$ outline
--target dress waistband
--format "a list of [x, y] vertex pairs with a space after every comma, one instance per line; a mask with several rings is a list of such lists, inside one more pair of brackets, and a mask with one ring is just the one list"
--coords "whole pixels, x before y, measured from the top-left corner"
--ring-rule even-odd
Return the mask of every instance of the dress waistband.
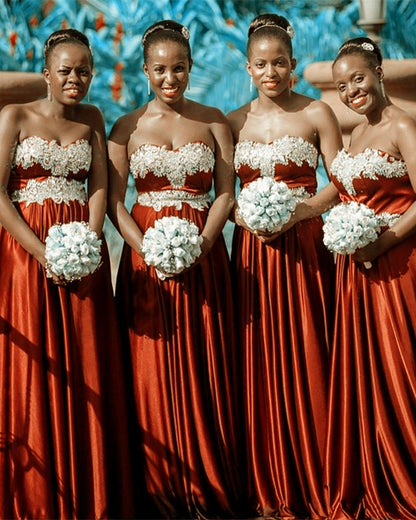
[[69, 204], [70, 201], [78, 200], [83, 205], [87, 202], [88, 198], [85, 188], [84, 183], [79, 181], [62, 177], [49, 177], [45, 180], [41, 181], [30, 179], [24, 188], [18, 189], [12, 192], [10, 196], [12, 202], [26, 202], [26, 206], [34, 203], [42, 205], [46, 199], [51, 199], [58, 204], [64, 203]]
[[178, 210], [182, 210], [182, 204], [185, 203], [189, 205], [194, 209], [202, 211], [210, 206], [211, 200], [209, 193], [197, 194], [182, 190], [162, 190], [160, 191], [152, 191], [139, 193], [137, 199], [137, 203], [143, 206], [152, 207], [155, 211], [159, 211], [164, 207], [173, 206]]

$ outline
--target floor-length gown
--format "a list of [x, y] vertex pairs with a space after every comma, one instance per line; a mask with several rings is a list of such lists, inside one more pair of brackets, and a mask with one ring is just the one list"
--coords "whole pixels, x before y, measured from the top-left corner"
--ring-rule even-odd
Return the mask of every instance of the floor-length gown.
[[[157, 276], [155, 268], [147, 266], [141, 256], [125, 245], [120, 265], [117, 294], [129, 334], [138, 430], [136, 438], [144, 464], [146, 487], [161, 514], [168, 517], [231, 517], [235, 512], [240, 493], [236, 477], [238, 470], [237, 452], [238, 434], [234, 418], [236, 409], [235, 350], [232, 294], [227, 252], [222, 235], [203, 259], [184, 273], [162, 280]], [[158, 219], [167, 216], [178, 216], [192, 221], [202, 230], [207, 217], [214, 166], [214, 153], [204, 142], [191, 142], [174, 150], [150, 144], [141, 145], [130, 157], [130, 169], [135, 179], [138, 198], [132, 209], [132, 216], [143, 233]]]
[[[103, 245], [103, 264], [94, 274], [64, 287], [55, 285], [42, 267], [4, 228], [0, 228], [0, 518], [7, 519], [127, 518], [131, 513], [129, 487], [127, 442], [120, 353], [120, 342], [110, 278], [108, 255]], [[80, 140], [66, 146], [34, 136], [25, 139], [17, 145], [8, 188], [8, 192], [22, 218], [41, 240], [45, 241], [50, 225], [72, 221], [88, 221], [88, 204], [83, 182], [87, 177], [91, 161], [91, 147], [87, 140]]]
[[[327, 487], [330, 518], [416, 519], [416, 235], [414, 234], [373, 261], [372, 267], [367, 269], [347, 255], [338, 255], [336, 271], [336, 307], [333, 360], [331, 371], [329, 410], [329, 430], [325, 470], [325, 483]], [[368, 149], [354, 156], [345, 151], [340, 152], [331, 167], [331, 175], [340, 192], [343, 201], [355, 201], [365, 204], [377, 213], [400, 215], [416, 200], [405, 163], [380, 150]]]
[[[267, 245], [243, 228], [236, 226], [233, 241], [233, 263], [235, 274], [239, 338], [244, 357], [244, 401], [245, 425], [252, 499], [260, 514], [284, 518], [324, 518], [322, 491], [322, 465], [325, 435], [329, 329], [329, 307], [333, 262], [322, 243], [322, 219], [319, 217], [299, 223]], [[317, 187], [316, 172], [318, 152], [311, 143], [299, 137], [285, 136], [267, 144], [250, 141], [242, 141], [236, 144], [234, 165], [242, 188], [261, 176], [268, 176], [284, 182], [301, 198], [313, 194]]]

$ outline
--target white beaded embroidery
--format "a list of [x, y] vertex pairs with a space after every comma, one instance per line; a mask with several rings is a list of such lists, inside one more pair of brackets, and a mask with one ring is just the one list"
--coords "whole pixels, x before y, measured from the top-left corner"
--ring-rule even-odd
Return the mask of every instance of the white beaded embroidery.
[[200, 142], [192, 142], [186, 144], [175, 150], [166, 149], [166, 146], [159, 146], [151, 144], [143, 144], [133, 153], [130, 159], [130, 169], [134, 178], [145, 178], [148, 173], [152, 173], [158, 177], [166, 177], [171, 185], [176, 188], [183, 188], [187, 175], [192, 175], [200, 172], [205, 173], [209, 173], [213, 170], [215, 162], [214, 154], [210, 147], [204, 143]]
[[388, 154], [381, 154], [379, 150], [369, 148], [354, 156], [350, 154], [345, 150], [340, 150], [331, 165], [331, 172], [340, 182], [348, 193], [352, 195], [357, 195], [353, 184], [353, 180], [361, 178], [366, 178], [375, 180], [380, 176], [387, 178], [398, 178], [407, 174], [407, 168], [404, 161], [397, 159], [389, 159]]
[[30, 136], [17, 145], [15, 153], [14, 164], [26, 169], [38, 163], [44, 170], [50, 171], [53, 176], [61, 176], [66, 177], [70, 173], [74, 174], [82, 170], [89, 170], [91, 162], [92, 153], [90, 143], [85, 139], [81, 139], [64, 147], [54, 140], [50, 141], [36, 136]]
[[174, 190], [163, 190], [159, 191], [155, 191], [139, 193], [136, 202], [143, 206], [152, 207], [155, 211], [159, 211], [164, 207], [174, 207], [178, 210], [182, 210], [182, 204], [185, 203], [189, 205], [194, 209], [202, 211], [206, 208], [209, 208], [211, 200], [209, 193], [199, 194], [194, 194], [186, 191]]
[[261, 176], [275, 177], [275, 164], [287, 165], [289, 161], [294, 162], [297, 166], [301, 166], [305, 161], [311, 168], [316, 168], [318, 159], [318, 152], [314, 145], [300, 137], [290, 136], [285, 136], [274, 140], [269, 144], [247, 140], [237, 143], [235, 149], [234, 166], [237, 171], [242, 165], [246, 165], [253, 169], [259, 169]]
[[10, 196], [12, 202], [26, 202], [26, 206], [35, 203], [42, 205], [45, 199], [51, 199], [58, 204], [64, 203], [69, 204], [70, 201], [77, 200], [84, 206], [88, 197], [83, 183], [75, 180], [69, 180], [63, 177], [49, 177], [43, 181], [38, 181], [34, 179], [30, 179], [24, 188], [16, 190]]

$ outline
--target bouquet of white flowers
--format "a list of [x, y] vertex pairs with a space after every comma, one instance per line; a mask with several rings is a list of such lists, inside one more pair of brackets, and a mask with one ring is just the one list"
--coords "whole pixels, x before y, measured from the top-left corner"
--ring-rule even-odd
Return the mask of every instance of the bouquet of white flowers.
[[65, 224], [58, 224], [54, 225], [50, 228], [45, 243], [46, 271], [47, 277], [52, 277], [53, 274], [64, 279], [68, 282], [80, 279], [94, 272], [101, 265], [101, 255], [100, 250], [102, 242], [94, 231], [90, 229], [87, 223], [75, 221]]
[[146, 264], [156, 267], [156, 272], [161, 279], [177, 274], [193, 264], [196, 259], [201, 253], [201, 244], [203, 240], [199, 233], [199, 228], [191, 221], [187, 219], [174, 216], [164, 217], [155, 221], [154, 226], [147, 229], [144, 235], [142, 245], [142, 250]]
[[295, 191], [290, 189], [283, 181], [277, 181], [271, 177], [259, 177], [242, 189], [237, 199], [238, 214], [252, 231], [259, 231], [276, 232], [282, 228], [289, 220], [293, 211], [295, 210], [299, 197], [295, 196]]
[[353, 201], [345, 203], [342, 203], [332, 208], [327, 217], [323, 227], [324, 235], [323, 241], [327, 248], [333, 252], [340, 254], [352, 254], [358, 249], [363, 247], [376, 240], [381, 228], [381, 224], [380, 220], [373, 210], [364, 204]]

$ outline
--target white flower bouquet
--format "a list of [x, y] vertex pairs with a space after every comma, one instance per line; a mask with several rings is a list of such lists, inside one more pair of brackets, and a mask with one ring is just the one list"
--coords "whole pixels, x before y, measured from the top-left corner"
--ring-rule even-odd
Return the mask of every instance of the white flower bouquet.
[[299, 199], [291, 189], [283, 181], [277, 181], [271, 177], [259, 177], [242, 189], [237, 199], [237, 208], [240, 216], [252, 231], [259, 231], [276, 232], [282, 228], [289, 220], [292, 213], [295, 209]]
[[161, 279], [178, 274], [186, 268], [192, 265], [201, 253], [201, 244], [203, 240], [199, 233], [199, 228], [191, 221], [187, 219], [174, 216], [164, 217], [155, 221], [154, 226], [147, 229], [144, 235], [142, 245], [142, 252], [147, 265], [156, 267], [156, 272]]
[[100, 250], [102, 242], [94, 231], [90, 229], [87, 223], [74, 221], [69, 223], [53, 225], [49, 230], [45, 243], [46, 271], [47, 277], [52, 277], [53, 274], [63, 279], [68, 282], [78, 280], [94, 272], [101, 265], [101, 255]]
[[352, 254], [358, 249], [363, 247], [376, 240], [380, 231], [382, 223], [379, 218], [373, 210], [364, 204], [353, 201], [339, 204], [330, 210], [323, 227], [324, 235], [323, 242], [330, 251], [340, 254]]

